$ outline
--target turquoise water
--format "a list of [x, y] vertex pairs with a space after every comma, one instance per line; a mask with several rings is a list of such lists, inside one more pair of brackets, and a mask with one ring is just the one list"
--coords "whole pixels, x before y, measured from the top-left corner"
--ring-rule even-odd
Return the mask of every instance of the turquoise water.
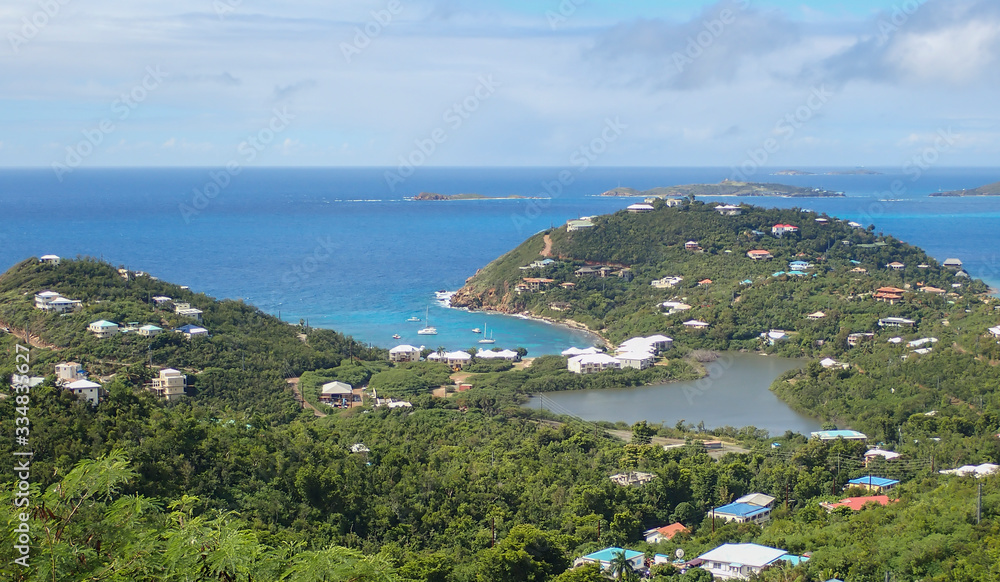
[[[619, 185], [640, 188], [722, 180], [731, 172], [720, 168], [592, 168], [582, 173], [572, 169], [573, 184], [556, 188], [560, 168], [476, 169], [423, 168], [393, 191], [387, 186], [381, 169], [246, 169], [202, 207], [195, 204], [195, 188], [203, 192], [211, 177], [208, 169], [133, 169], [76, 171], [60, 184], [49, 170], [0, 170], [0, 270], [31, 256], [53, 253], [66, 257], [89, 254], [222, 298], [241, 298], [288, 321], [308, 320], [314, 326], [331, 327], [382, 347], [396, 345], [392, 335], [399, 334], [402, 342], [454, 349], [478, 346], [471, 328], [487, 326], [499, 347], [525, 347], [534, 356], [590, 343], [586, 334], [553, 325], [508, 317], [446, 309], [436, 301], [435, 291], [458, 289], [476, 270], [538, 231], [576, 217], [620, 210], [635, 200], [595, 196]], [[1000, 199], [929, 199], [926, 194], [944, 189], [969, 188], [1000, 180], [1000, 169], [943, 169], [929, 171], [917, 182], [898, 172], [874, 176], [757, 176], [753, 179], [845, 191], [846, 199], [753, 198], [755, 204], [783, 207], [799, 206], [862, 222], [922, 247], [941, 260], [953, 256], [963, 259], [970, 273], [1000, 287]], [[548, 199], [438, 202], [414, 202], [403, 199], [423, 192], [542, 196]], [[437, 336], [415, 336], [418, 325], [405, 320], [429, 312], [430, 323], [440, 330]], [[903, 194], [887, 194], [896, 180], [906, 182]], [[883, 198], [903, 198], [902, 202], [879, 202]]]

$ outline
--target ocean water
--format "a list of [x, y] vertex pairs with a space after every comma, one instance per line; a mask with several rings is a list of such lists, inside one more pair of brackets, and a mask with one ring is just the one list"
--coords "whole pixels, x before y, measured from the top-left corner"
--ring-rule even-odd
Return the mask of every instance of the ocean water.
[[[388, 347], [400, 342], [452, 349], [478, 347], [472, 327], [487, 328], [496, 340], [495, 347], [526, 347], [533, 356], [591, 343], [586, 333], [535, 321], [448, 309], [434, 295], [439, 290], [453, 291], [490, 260], [516, 247], [526, 236], [576, 217], [617, 211], [635, 200], [596, 196], [617, 185], [644, 188], [699, 182], [717, 182], [731, 175], [729, 169], [719, 168], [423, 168], [393, 189], [385, 182], [383, 169], [247, 169], [216, 189], [210, 169], [79, 169], [60, 183], [49, 170], [0, 170], [0, 270], [29, 257], [52, 253], [65, 257], [92, 255], [222, 298], [241, 298], [288, 321], [338, 329], [368, 343]], [[753, 176], [754, 181], [771, 181], [846, 192], [845, 199], [750, 198], [750, 202], [766, 206], [807, 208], [858, 221], [924, 248], [937, 258], [961, 257], [970, 273], [1000, 288], [1000, 198], [928, 198], [930, 192], [975, 187], [1000, 180], [1000, 169], [931, 169], [918, 178], [889, 168], [881, 175]], [[437, 202], [406, 201], [421, 191], [532, 196], [540, 199]], [[417, 336], [425, 315], [439, 331], [438, 336]], [[573, 179], [567, 187], [557, 184], [561, 172]], [[405, 321], [419, 316], [420, 324]]]

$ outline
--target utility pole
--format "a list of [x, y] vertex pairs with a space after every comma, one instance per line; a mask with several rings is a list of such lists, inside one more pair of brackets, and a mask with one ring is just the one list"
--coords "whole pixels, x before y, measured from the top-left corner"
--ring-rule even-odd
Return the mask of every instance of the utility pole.
[[977, 522], [976, 520], [978, 526], [981, 522], [982, 497], [982, 483], [978, 484], [977, 509], [976, 516]]

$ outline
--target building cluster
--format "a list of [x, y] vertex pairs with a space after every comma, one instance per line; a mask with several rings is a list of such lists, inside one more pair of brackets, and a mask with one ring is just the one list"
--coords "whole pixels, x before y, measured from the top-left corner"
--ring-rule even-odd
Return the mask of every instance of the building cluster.
[[561, 353], [568, 358], [567, 369], [574, 373], [581, 374], [590, 374], [612, 369], [632, 368], [641, 370], [646, 369], [654, 365], [656, 357], [671, 348], [673, 340], [665, 335], [655, 335], [647, 337], [635, 337], [621, 343], [615, 351], [614, 355], [607, 354], [593, 347], [584, 349], [572, 347]]

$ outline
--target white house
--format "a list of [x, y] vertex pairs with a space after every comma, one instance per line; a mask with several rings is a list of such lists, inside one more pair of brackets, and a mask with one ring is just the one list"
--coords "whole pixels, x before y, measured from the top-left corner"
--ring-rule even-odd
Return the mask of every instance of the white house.
[[81, 364], [74, 362], [66, 362], [55, 365], [55, 372], [57, 383], [70, 383], [79, 380], [85, 379], [86, 375], [82, 368]]
[[789, 336], [785, 331], [781, 330], [773, 330], [761, 334], [761, 337], [765, 339], [772, 346], [779, 342], [787, 340]]
[[203, 311], [198, 309], [189, 307], [184, 309], [175, 309], [175, 313], [184, 317], [192, 318], [201, 323], [202, 319]]
[[654, 355], [667, 350], [671, 347], [673, 341], [671, 338], [661, 335], [655, 335], [653, 336], [632, 338], [623, 342], [619, 346], [616, 351], [618, 354], [627, 353], [639, 354], [648, 353]]
[[724, 544], [698, 557], [702, 562], [702, 568], [708, 571], [717, 579], [723, 580], [736, 579], [748, 579], [751, 575], [760, 573], [764, 568], [777, 562], [787, 555], [787, 551], [759, 545], [746, 543], [748, 544]]
[[319, 397], [320, 402], [334, 406], [342, 406], [345, 404], [350, 404], [354, 399], [354, 393], [351, 385], [337, 381], [333, 381], [323, 385]]
[[720, 205], [715, 208], [715, 210], [724, 216], [738, 216], [742, 214], [742, 208], [738, 206], [728, 205]]
[[446, 352], [443, 355], [438, 353], [433, 353], [427, 356], [427, 361], [436, 361], [444, 363], [451, 367], [457, 367], [461, 368], [471, 363], [472, 355], [467, 352], [462, 351]]
[[105, 320], [101, 320], [92, 323], [88, 326], [88, 330], [94, 334], [99, 339], [104, 339], [109, 338], [115, 335], [119, 332], [119, 328], [118, 324]]
[[102, 385], [86, 380], [77, 380], [66, 385], [65, 388], [74, 393], [77, 397], [81, 397], [88, 401], [92, 406], [96, 406], [99, 401], [99, 392]]
[[169, 401], [177, 400], [185, 395], [186, 379], [186, 375], [175, 369], [168, 368], [161, 369], [158, 377], [153, 379], [150, 389], [153, 393]]
[[35, 307], [39, 309], [47, 309], [50, 302], [61, 295], [52, 291], [43, 291], [36, 294], [34, 299], [35, 301]]
[[419, 348], [406, 344], [393, 347], [389, 352], [389, 360], [396, 363], [411, 362], [415, 362], [419, 361], [421, 352]]
[[39, 263], [57, 265], [61, 263], [61, 259], [58, 255], [47, 254], [49, 255], [44, 255], [39, 259]]
[[675, 287], [683, 281], [683, 277], [673, 276], [668, 276], [661, 279], [652, 281], [651, 284], [654, 288], [662, 289], [671, 288]]
[[769, 251], [765, 250], [752, 250], [747, 253], [748, 257], [754, 260], [769, 260], [773, 258], [773, 255]]
[[1000, 326], [996, 326], [996, 327], [989, 328], [988, 332], [996, 338], [1000, 338]]
[[567, 368], [573, 373], [582, 374], [586, 374], [595, 373], [610, 369], [621, 369], [621, 363], [615, 358], [606, 354], [587, 354], [573, 357], [568, 360]]
[[153, 325], [146, 325], [138, 329], [138, 334], [147, 337], [154, 337], [158, 335], [163, 332], [163, 329], [157, 326]]
[[561, 352], [561, 355], [569, 357], [574, 357], [582, 355], [590, 355], [603, 353], [595, 347], [591, 347], [582, 349], [574, 347], [568, 349]]
[[699, 320], [691, 320], [683, 323], [683, 326], [696, 329], [703, 329], [708, 328], [710, 324]]
[[808, 315], [807, 318], [811, 320], [818, 320], [822, 319], [826, 317], [826, 316], [825, 312], [819, 311]]
[[197, 326], [189, 324], [174, 330], [180, 333], [184, 334], [187, 339], [192, 339], [196, 337], [208, 337], [209, 334], [207, 329]]
[[684, 200], [677, 198], [669, 198], [664, 200], [667, 207], [679, 207], [684, 204]]
[[891, 270], [900, 271], [904, 270], [905, 266], [903, 263], [897, 262], [892, 262], [888, 264], [885, 266]]
[[151, 298], [154, 304], [158, 306], [172, 301], [172, 298], [165, 296], [155, 296]]
[[648, 352], [643, 353], [637, 352], [629, 352], [616, 355], [615, 358], [620, 364], [620, 368], [630, 368], [643, 370], [653, 366], [654, 362], [654, 356]]
[[633, 214], [637, 214], [650, 212], [654, 210], [653, 206], [649, 204], [633, 204], [627, 207], [628, 212]]
[[77, 309], [82, 303], [81, 301], [68, 299], [52, 291], [44, 291], [36, 294], [34, 299], [36, 308], [59, 313], [65, 313]]
[[772, 227], [772, 235], [778, 238], [782, 237], [786, 234], [791, 234], [799, 232], [799, 228], [793, 225], [787, 224], [778, 224]]
[[678, 312], [685, 311], [692, 309], [692, 306], [682, 302], [674, 301], [667, 301], [662, 304], [662, 308], [663, 307], [669, 310], [667, 316]]
[[588, 218], [580, 218], [582, 219], [571, 220], [567, 221], [567, 231], [572, 232], [590, 228], [594, 227], [593, 222]]

